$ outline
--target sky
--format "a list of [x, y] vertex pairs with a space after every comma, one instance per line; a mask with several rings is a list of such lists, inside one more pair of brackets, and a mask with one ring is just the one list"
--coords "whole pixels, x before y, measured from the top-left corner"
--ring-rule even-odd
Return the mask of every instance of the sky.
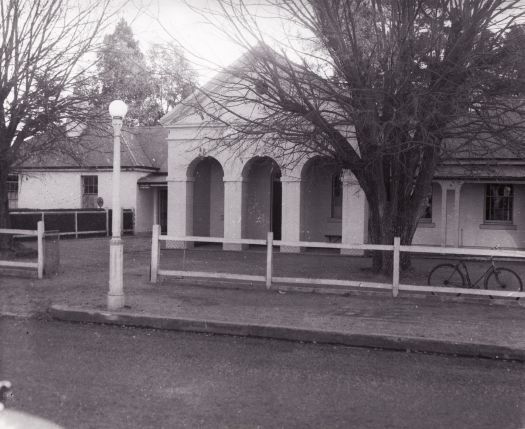
[[243, 52], [242, 48], [230, 40], [201, 15], [193, 10], [188, 5], [201, 10], [209, 8], [217, 10], [217, 2], [213, 0], [131, 0], [123, 2], [122, 8], [117, 14], [117, 18], [124, 17], [131, 26], [143, 52], [147, 50], [150, 43], [175, 41], [185, 49], [185, 54], [198, 73], [201, 83], [209, 80], [218, 69], [235, 61]]
[[[115, 18], [115, 24], [122, 16], [130, 24], [143, 52], [153, 43], [175, 42], [184, 48], [186, 57], [190, 62], [197, 73], [201, 84], [207, 81], [221, 68], [233, 63], [245, 50], [232, 41], [222, 32], [213, 26], [201, 12], [206, 10], [219, 11], [219, 0], [114, 0], [116, 5], [119, 9]], [[252, 3], [256, 9], [258, 14], [265, 17], [262, 21], [263, 31], [271, 38], [264, 40], [271, 46], [275, 44], [269, 39], [274, 38], [277, 44], [284, 39], [285, 34], [294, 34], [298, 30], [288, 21], [275, 19], [276, 8], [270, 10], [265, 0], [244, 0]], [[525, 0], [520, 1], [520, 5], [525, 8]], [[110, 26], [108, 32], [113, 31]]]

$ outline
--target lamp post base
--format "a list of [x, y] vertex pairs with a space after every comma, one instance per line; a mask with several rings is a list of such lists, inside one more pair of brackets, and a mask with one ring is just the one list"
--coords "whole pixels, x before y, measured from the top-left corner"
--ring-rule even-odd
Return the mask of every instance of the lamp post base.
[[112, 238], [110, 242], [110, 267], [109, 289], [107, 301], [108, 305], [108, 309], [113, 310], [124, 307], [125, 297], [123, 287], [123, 244], [121, 238]]
[[125, 305], [125, 297], [122, 293], [122, 295], [112, 295], [108, 293], [107, 298], [107, 304], [108, 310], [117, 310], [123, 308]]

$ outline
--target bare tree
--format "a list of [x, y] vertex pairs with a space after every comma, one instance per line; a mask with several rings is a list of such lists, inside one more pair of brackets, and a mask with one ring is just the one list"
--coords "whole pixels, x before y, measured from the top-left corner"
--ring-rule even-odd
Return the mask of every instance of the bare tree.
[[[267, 0], [265, 9], [260, 2], [249, 3], [242, 0], [221, 0], [223, 27], [235, 41], [246, 47], [250, 54], [227, 74], [221, 74], [191, 102], [212, 122], [226, 125], [219, 135], [208, 137], [217, 140], [217, 147], [242, 148], [242, 141], [259, 142], [293, 158], [315, 154], [327, 157], [354, 174], [365, 194], [369, 205], [369, 238], [372, 243], [392, 243], [395, 235], [405, 244], [411, 243], [438, 165], [450, 156], [483, 157], [496, 151], [524, 153], [519, 133], [523, 130], [523, 82], [514, 62], [508, 60], [513, 44], [506, 39], [510, 29], [522, 15], [518, 1], [492, 0]], [[271, 13], [295, 31], [293, 36], [276, 40], [263, 31]], [[375, 269], [390, 270], [391, 260], [377, 251], [373, 261]], [[406, 268], [410, 262], [407, 258], [402, 265]], [[254, 109], [240, 108], [252, 104]]]
[[[74, 150], [72, 146], [64, 143], [64, 130], [92, 119], [93, 111], [90, 107], [90, 99], [78, 88], [82, 87], [86, 70], [94, 63], [85, 57], [92, 51], [97, 37], [109, 16], [108, 10], [109, 0], [87, 1], [83, 3], [64, 0], [5, 0], [0, 2], [0, 229], [9, 226], [7, 181], [9, 172], [29, 157], [36, 157], [40, 154]], [[6, 247], [7, 241], [1, 240], [0, 244]]]

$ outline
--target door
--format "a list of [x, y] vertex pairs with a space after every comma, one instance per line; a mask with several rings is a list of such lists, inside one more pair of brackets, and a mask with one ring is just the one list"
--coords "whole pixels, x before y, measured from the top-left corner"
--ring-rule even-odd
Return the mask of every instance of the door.
[[167, 234], [167, 214], [168, 210], [167, 203], [167, 188], [162, 188], [158, 190], [159, 194], [159, 203], [158, 201], [159, 207], [159, 223], [161, 227], [161, 234]]

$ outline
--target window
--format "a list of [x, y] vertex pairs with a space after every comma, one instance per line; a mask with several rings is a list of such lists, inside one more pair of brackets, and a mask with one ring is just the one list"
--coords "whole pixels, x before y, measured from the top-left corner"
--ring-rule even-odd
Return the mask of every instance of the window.
[[331, 218], [336, 219], [342, 219], [342, 185], [341, 180], [340, 173], [332, 174], [331, 185]]
[[431, 222], [432, 220], [432, 195], [430, 195], [425, 198], [423, 213], [421, 217], [420, 221], [425, 222]]
[[8, 198], [8, 209], [14, 209], [18, 208], [18, 192], [19, 188], [18, 175], [9, 175], [7, 180]]
[[487, 184], [485, 192], [485, 222], [496, 222], [511, 223], [513, 220], [513, 200], [514, 196], [513, 191], [513, 186], [508, 184]]
[[82, 176], [82, 208], [96, 208], [97, 204], [96, 202], [98, 195], [98, 176], [94, 175], [88, 176]]

